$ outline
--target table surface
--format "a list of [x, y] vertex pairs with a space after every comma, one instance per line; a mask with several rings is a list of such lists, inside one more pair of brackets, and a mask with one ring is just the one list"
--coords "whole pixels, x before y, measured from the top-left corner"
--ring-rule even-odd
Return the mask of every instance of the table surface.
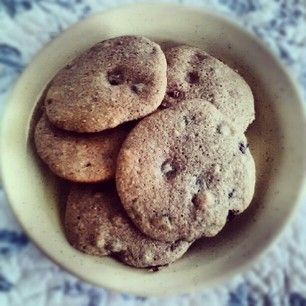
[[[79, 306], [118, 305], [130, 306], [143, 305], [195, 305], [203, 306], [224, 305], [232, 306], [253, 305], [279, 305], [306, 306], [306, 224], [304, 220], [306, 213], [306, 204], [305, 202], [293, 223], [287, 229], [273, 249], [245, 274], [237, 276], [229, 282], [215, 289], [190, 295], [182, 295], [169, 298], [144, 298], [123, 294], [116, 294], [101, 288], [97, 288], [81, 281], [64, 271], [49, 260], [31, 243], [14, 218], [1, 190], [0, 191], [0, 306], [75, 305]], [[71, 0], [0, 0], [0, 113], [1, 115], [9, 91], [22, 71], [37, 52], [49, 41], [69, 26], [91, 14], [105, 9], [135, 1]], [[265, 42], [268, 47], [284, 62], [300, 84], [305, 98], [306, 95], [306, 0], [176, 0], [170, 2], [199, 7], [207, 7], [234, 19]]]

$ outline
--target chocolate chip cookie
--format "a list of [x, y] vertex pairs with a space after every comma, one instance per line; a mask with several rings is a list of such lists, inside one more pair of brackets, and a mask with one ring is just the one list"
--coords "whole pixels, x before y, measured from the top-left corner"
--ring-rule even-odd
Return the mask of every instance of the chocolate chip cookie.
[[124, 122], [140, 118], [152, 112], [161, 104], [166, 88], [166, 58], [159, 45], [144, 37], [132, 36], [123, 36], [100, 42], [79, 56], [57, 73], [50, 85], [44, 103], [47, 115], [50, 121], [58, 127], [66, 130], [78, 132], [96, 132], [115, 127]]
[[129, 216], [141, 231], [152, 238], [164, 241], [174, 241], [182, 239], [190, 241], [204, 236], [208, 237], [216, 235], [225, 225], [229, 211], [233, 211], [238, 214], [245, 210], [250, 203], [254, 193], [255, 177], [255, 167], [253, 158], [249, 150], [247, 140], [242, 132], [237, 131], [229, 119], [210, 102], [198, 99], [181, 102], [174, 106], [157, 112], [143, 119], [131, 132], [122, 146], [119, 154], [116, 175], [117, 189], [123, 205]]
[[65, 226], [67, 237], [72, 246], [79, 250], [88, 254], [100, 256], [111, 255], [132, 266], [139, 267], [148, 267], [165, 265], [174, 261], [181, 257], [187, 250], [191, 243], [180, 241], [168, 243], [154, 240], [142, 234], [129, 219], [124, 210], [121, 204], [114, 184], [109, 183], [102, 185], [74, 185], [70, 192], [66, 208], [65, 221]]
[[129, 131], [129, 127], [122, 126], [109, 130], [98, 133], [90, 134], [84, 134], [69, 132], [59, 129], [52, 125], [44, 114], [40, 119], [35, 127], [34, 138], [37, 151], [39, 155], [48, 166], [53, 173], [65, 179], [76, 182], [88, 182], [86, 183], [97, 182], [112, 179], [115, 175], [116, 161], [119, 150]]
[[182, 101], [190, 99], [199, 98], [204, 99], [210, 102], [231, 120], [236, 127], [242, 131], [245, 131], [249, 125], [255, 119], [254, 100], [251, 89], [241, 76], [227, 65], [200, 49], [195, 47], [183, 45], [170, 48], [165, 51], [168, 66], [167, 71], [167, 92], [162, 104], [165, 107], [173, 106]]

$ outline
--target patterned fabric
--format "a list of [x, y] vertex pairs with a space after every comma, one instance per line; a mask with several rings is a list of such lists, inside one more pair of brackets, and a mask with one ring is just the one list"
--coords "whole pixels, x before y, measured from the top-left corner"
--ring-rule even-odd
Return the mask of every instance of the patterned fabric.
[[[103, 305], [134, 306], [139, 305], [214, 306], [279, 305], [306, 306], [306, 224], [302, 217], [306, 215], [306, 202], [301, 209], [294, 223], [289, 227], [280, 240], [269, 253], [262, 258], [253, 268], [243, 275], [239, 275], [223, 286], [208, 291], [162, 299], [156, 298], [141, 298], [125, 294], [116, 294], [104, 289], [94, 287], [75, 278], [48, 260], [29, 240], [13, 217], [2, 191], [0, 191], [0, 306], [80, 305], [93, 306]], [[126, 4], [134, 1], [80, 0], [0, 0], [0, 113], [2, 113], [7, 95], [17, 78], [33, 57], [45, 44], [69, 26], [90, 14], [121, 4]], [[167, 2], [181, 3], [201, 7], [206, 7], [231, 17], [263, 40], [270, 48], [291, 70], [302, 86], [306, 98], [306, 4], [304, 0], [176, 0]]]

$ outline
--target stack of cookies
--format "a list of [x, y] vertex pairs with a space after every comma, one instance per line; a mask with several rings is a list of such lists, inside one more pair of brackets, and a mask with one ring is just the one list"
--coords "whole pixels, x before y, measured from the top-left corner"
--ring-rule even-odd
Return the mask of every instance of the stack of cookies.
[[66, 236], [72, 246], [85, 253], [98, 256], [110, 255], [129, 265], [136, 267], [154, 267], [166, 265], [180, 258], [197, 238], [216, 236], [226, 224], [229, 215], [242, 213], [249, 205], [253, 196], [255, 183], [255, 166], [244, 132], [255, 117], [253, 95], [248, 85], [240, 75], [222, 62], [198, 48], [182, 45], [162, 50], [159, 45], [144, 37], [124, 36], [100, 42], [76, 58], [59, 72], [50, 83], [44, 100], [43, 114], [36, 124], [34, 138], [38, 154], [54, 174], [71, 182], [66, 208], [65, 219]]

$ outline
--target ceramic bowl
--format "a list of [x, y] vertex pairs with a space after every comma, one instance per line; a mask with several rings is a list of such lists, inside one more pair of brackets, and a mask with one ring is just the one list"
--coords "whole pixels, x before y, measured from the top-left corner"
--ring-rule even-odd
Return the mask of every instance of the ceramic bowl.
[[[301, 198], [301, 193], [304, 183], [306, 164], [306, 137], [300, 137], [306, 135], [305, 110], [295, 84], [279, 61], [274, 57], [260, 41], [232, 22], [210, 12], [163, 4], [138, 4], [111, 10], [92, 16], [70, 28], [51, 42], [38, 54], [19, 79], [10, 97], [2, 123], [1, 146], [1, 162], [3, 185], [12, 208], [27, 234], [45, 254], [65, 269], [83, 279], [96, 285], [115, 290], [145, 296], [182, 293], [209, 287], [219, 284], [235, 274], [243, 271], [273, 243], [291, 218]], [[41, 165], [34, 152], [29, 136], [30, 123], [35, 106], [45, 87], [60, 68], [77, 55], [94, 44], [105, 39], [126, 34], [144, 35], [160, 43], [169, 41], [188, 44], [202, 48], [239, 71], [251, 86], [255, 97], [256, 107], [256, 120], [246, 133], [256, 162], [257, 174], [256, 194], [248, 210], [228, 224], [221, 233], [214, 238], [200, 240], [193, 245], [188, 253], [180, 260], [156, 273], [151, 273], [146, 270], [132, 268], [108, 257], [102, 258], [85, 255], [72, 248], [65, 239], [61, 218], [61, 184]]]

